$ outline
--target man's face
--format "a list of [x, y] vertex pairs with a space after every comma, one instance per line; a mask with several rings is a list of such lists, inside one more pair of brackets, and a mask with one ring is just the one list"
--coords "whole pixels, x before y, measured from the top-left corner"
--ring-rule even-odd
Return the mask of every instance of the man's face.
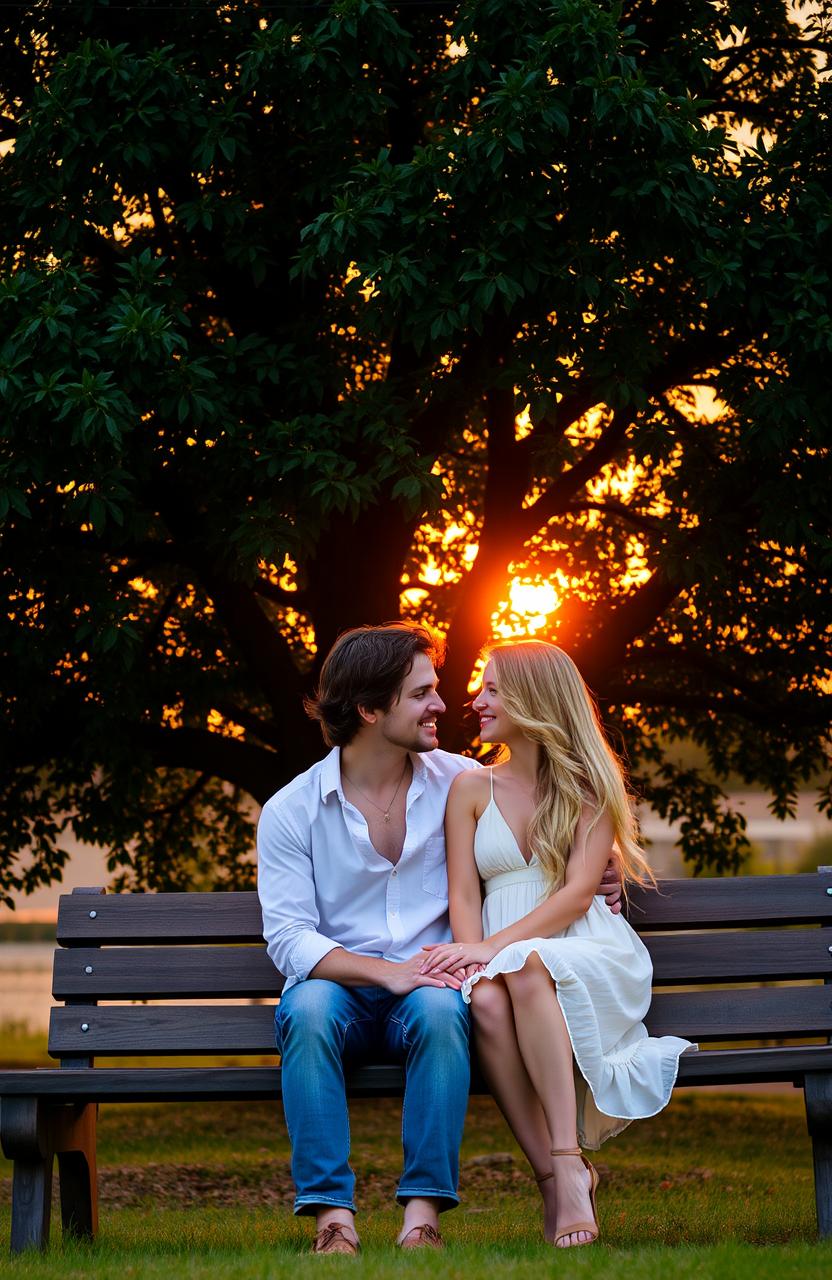
[[378, 730], [384, 739], [397, 746], [416, 752], [426, 752], [435, 749], [438, 745], [436, 718], [447, 710], [437, 692], [438, 679], [432, 663], [425, 653], [416, 653], [411, 671], [405, 678], [398, 697], [386, 712], [376, 711]]

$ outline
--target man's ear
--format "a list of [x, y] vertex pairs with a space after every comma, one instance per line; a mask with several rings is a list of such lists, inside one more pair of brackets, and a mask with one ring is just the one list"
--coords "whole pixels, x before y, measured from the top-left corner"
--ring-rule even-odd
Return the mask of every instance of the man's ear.
[[367, 724], [376, 724], [378, 717], [377, 712], [365, 706], [358, 705], [356, 709], [363, 722]]

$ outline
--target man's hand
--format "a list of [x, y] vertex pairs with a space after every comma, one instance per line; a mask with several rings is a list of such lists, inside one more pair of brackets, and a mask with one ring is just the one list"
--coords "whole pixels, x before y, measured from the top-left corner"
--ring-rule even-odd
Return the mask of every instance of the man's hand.
[[622, 886], [620, 868], [615, 851], [610, 858], [605, 869], [597, 892], [605, 897], [607, 906], [612, 914], [619, 914], [622, 909]]
[[458, 991], [461, 986], [461, 980], [449, 972], [431, 976], [421, 972], [425, 958], [422, 952], [403, 962], [386, 962], [384, 987], [394, 995], [405, 995], [420, 987], [451, 988]]

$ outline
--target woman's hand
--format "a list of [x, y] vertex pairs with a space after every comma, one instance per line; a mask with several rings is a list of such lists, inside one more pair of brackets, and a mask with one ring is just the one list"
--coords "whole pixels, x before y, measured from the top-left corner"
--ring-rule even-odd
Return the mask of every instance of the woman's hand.
[[[476, 964], [465, 965], [451, 971], [450, 977], [455, 979], [461, 984], [467, 979], [484, 970], [486, 966], [482, 963], [474, 963]], [[443, 974], [443, 980], [447, 979]]]
[[433, 974], [443, 971], [453, 971], [474, 966], [485, 967], [496, 954], [496, 949], [487, 939], [479, 942], [459, 943], [429, 944], [422, 949], [427, 953], [420, 970], [421, 974]]

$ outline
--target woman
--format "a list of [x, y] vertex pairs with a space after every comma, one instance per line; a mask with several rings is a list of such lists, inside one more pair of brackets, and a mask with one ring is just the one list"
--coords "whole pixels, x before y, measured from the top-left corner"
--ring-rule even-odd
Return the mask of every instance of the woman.
[[551, 644], [529, 641], [492, 648], [474, 708], [480, 719], [480, 741], [505, 744], [500, 763], [489, 769], [464, 772], [453, 781], [445, 816], [451, 922], [455, 943], [429, 946], [423, 972], [465, 969], [464, 998], [471, 1002], [479, 1060], [494, 1095], [532, 1167], [544, 1198], [544, 1237], [561, 1248], [592, 1243], [599, 1236], [594, 1199], [598, 1176], [577, 1143], [594, 1150], [634, 1119], [656, 1114], [670, 1099], [681, 1053], [693, 1046], [678, 1037], [648, 1038], [642, 1021], [650, 1004], [652, 969], [646, 948], [624, 919], [611, 914], [594, 894], [615, 843], [624, 882], [653, 879], [638, 843], [621, 765], [606, 741], [587, 688], [569, 656]]

